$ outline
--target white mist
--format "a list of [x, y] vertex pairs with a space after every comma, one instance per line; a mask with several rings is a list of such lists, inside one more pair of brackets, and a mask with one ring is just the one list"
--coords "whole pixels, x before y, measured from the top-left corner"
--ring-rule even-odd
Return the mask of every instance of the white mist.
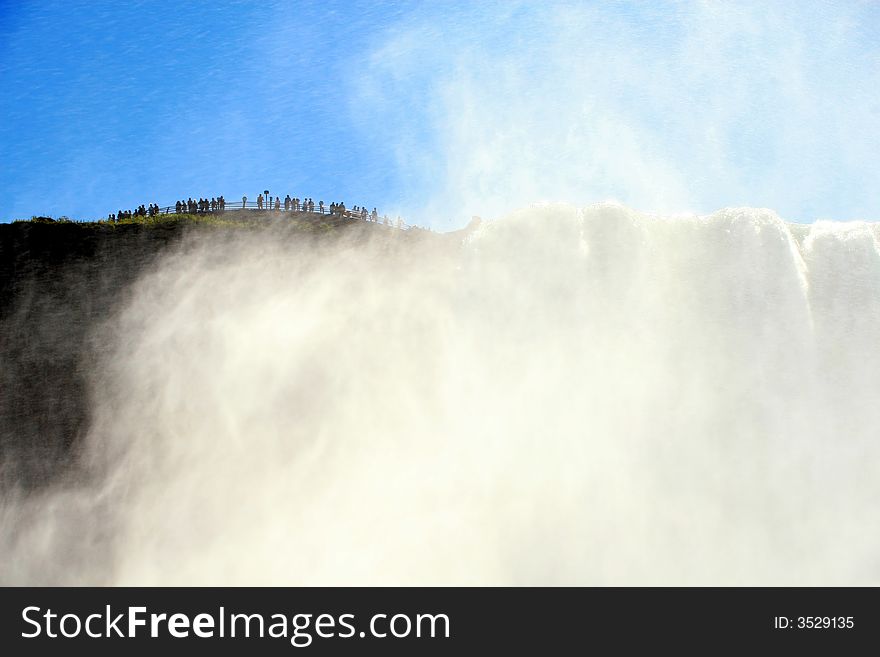
[[880, 234], [875, 224], [788, 225], [767, 210], [726, 210], [707, 217], [653, 218], [616, 206], [545, 205], [485, 224], [460, 245], [452, 239], [345, 241], [306, 250], [284, 231], [190, 241], [135, 284], [130, 301], [95, 337], [110, 355], [93, 366], [93, 423], [83, 457], [91, 464], [92, 481], [4, 505], [5, 524], [16, 532], [2, 543], [8, 582], [151, 584], [654, 584], [862, 585], [880, 583], [877, 462], [880, 419]]

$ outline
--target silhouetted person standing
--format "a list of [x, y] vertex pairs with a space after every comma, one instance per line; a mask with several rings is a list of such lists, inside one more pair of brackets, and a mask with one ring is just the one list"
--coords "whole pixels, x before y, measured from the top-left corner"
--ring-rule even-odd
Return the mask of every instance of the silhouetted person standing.
[[247, 198], [248, 197], [244, 196], [242, 198], [242, 208], [244, 209], [246, 208]]

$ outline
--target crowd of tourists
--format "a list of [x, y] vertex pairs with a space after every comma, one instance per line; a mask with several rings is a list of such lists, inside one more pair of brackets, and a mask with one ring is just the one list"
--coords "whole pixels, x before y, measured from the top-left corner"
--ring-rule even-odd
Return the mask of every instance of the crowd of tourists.
[[149, 204], [147, 207], [142, 204], [134, 210], [119, 210], [118, 213], [110, 213], [107, 219], [111, 222], [116, 222], [140, 217], [141, 218], [157, 216], [160, 212], [159, 206], [155, 204]]
[[[399, 215], [395, 221], [389, 219], [387, 215], [380, 217], [375, 207], [369, 212], [366, 207], [356, 205], [351, 209], [346, 208], [344, 202], [333, 202], [327, 205], [321, 200], [316, 205], [312, 198], [293, 198], [288, 194], [283, 200], [276, 195], [273, 199], [270, 195], [258, 194], [255, 205], [257, 210], [268, 210], [294, 212], [301, 212], [325, 214], [340, 218], [357, 219], [387, 225], [395, 225], [399, 228], [404, 227]], [[218, 197], [178, 200], [172, 208], [175, 214], [205, 214], [226, 212], [227, 203], [223, 195]], [[133, 211], [129, 210], [121, 210], [116, 214], [108, 214], [108, 221], [115, 222], [141, 217], [154, 217], [161, 213], [171, 214], [172, 207], [161, 208], [154, 203], [147, 206], [142, 205]], [[241, 209], [248, 209], [248, 196], [242, 196]], [[229, 209], [237, 209], [236, 202]]]
[[[256, 198], [256, 210], [263, 210], [305, 212], [327, 214], [332, 216], [358, 219], [391, 225], [395, 224], [385, 215], [381, 219], [375, 206], [371, 212], [365, 207], [355, 205], [351, 210], [347, 209], [344, 202], [331, 202], [328, 206], [321, 200], [316, 204], [312, 198], [304, 198], [292, 197], [288, 194], [283, 200], [278, 196], [272, 197], [268, 195], [259, 194]], [[242, 208], [248, 208], [248, 196], [242, 196]], [[398, 227], [402, 227], [403, 221], [398, 217], [396, 222]]]
[[209, 199], [200, 197], [198, 200], [193, 200], [191, 197], [186, 200], [177, 201], [175, 205], [175, 213], [179, 214], [183, 213], [188, 214], [198, 214], [224, 212], [226, 203], [225, 199], [222, 195], [218, 197]]

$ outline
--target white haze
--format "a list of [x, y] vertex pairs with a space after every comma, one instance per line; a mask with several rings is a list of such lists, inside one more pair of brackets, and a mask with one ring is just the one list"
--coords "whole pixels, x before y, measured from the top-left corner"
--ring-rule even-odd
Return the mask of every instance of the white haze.
[[707, 217], [654, 218], [612, 204], [582, 208], [556, 204], [534, 206], [483, 226], [460, 247], [439, 237], [404, 244], [388, 239], [305, 248], [280, 229], [227, 240], [194, 238], [136, 283], [128, 303], [94, 337], [106, 355], [91, 368], [93, 424], [81, 455], [91, 475], [28, 498], [2, 500], [2, 582], [85, 584], [780, 584], [859, 585], [880, 583], [880, 529], [877, 525], [880, 406], [880, 233], [873, 223], [789, 225], [767, 210], [726, 210]]
[[566, 201], [584, 205], [608, 198], [656, 213], [708, 213], [729, 206], [770, 207], [791, 221], [875, 218], [880, 207], [880, 181], [875, 155], [880, 151], [880, 51], [876, 37], [879, 14], [877, 4], [745, 0], [732, 3], [695, 1], [602, 3], [505, 1], [472, 3], [464, 7], [414, 10], [378, 34], [368, 58], [356, 50], [350, 80], [352, 113], [387, 159], [397, 158], [404, 217], [440, 227], [464, 225], [472, 214], [495, 217], [536, 201]]

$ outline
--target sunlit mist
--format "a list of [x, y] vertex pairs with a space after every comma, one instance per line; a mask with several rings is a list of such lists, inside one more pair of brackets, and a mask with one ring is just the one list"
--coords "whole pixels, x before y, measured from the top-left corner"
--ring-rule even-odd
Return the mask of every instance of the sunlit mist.
[[4, 584], [867, 584], [880, 582], [876, 429], [880, 424], [880, 233], [873, 223], [791, 225], [766, 210], [732, 209], [701, 217], [652, 217], [615, 205], [575, 206], [551, 204], [527, 207], [467, 233], [330, 240], [308, 245], [277, 226], [229, 238], [193, 235], [139, 279], [110, 321], [92, 330], [87, 370], [91, 418], [77, 473], [32, 494], [9, 492], [0, 503], [0, 575]]

